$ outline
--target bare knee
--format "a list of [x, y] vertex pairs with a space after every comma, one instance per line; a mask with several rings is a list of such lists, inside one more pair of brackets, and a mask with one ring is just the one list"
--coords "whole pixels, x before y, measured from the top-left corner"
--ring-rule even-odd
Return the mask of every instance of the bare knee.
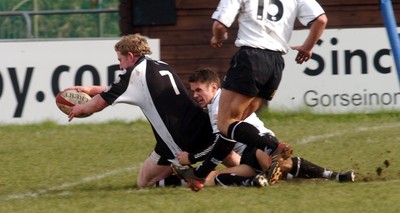
[[222, 164], [227, 167], [231, 167], [236, 166], [240, 164], [240, 154], [239, 156], [236, 152], [232, 151], [228, 154], [228, 156], [223, 160]]
[[155, 164], [151, 159], [146, 159], [141, 168], [137, 179], [137, 187], [139, 188], [150, 187], [154, 186], [157, 182], [163, 179], [164, 179], [172, 174], [172, 170], [170, 166], [160, 165]]

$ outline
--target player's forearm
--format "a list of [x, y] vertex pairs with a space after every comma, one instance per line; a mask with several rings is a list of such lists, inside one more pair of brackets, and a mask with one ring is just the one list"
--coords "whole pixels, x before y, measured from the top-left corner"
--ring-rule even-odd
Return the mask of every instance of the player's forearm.
[[311, 50], [314, 46], [318, 40], [321, 36], [326, 27], [328, 19], [327, 18], [325, 14], [324, 14], [320, 16], [315, 20], [311, 23], [310, 27], [310, 31], [308, 36], [302, 46], [308, 50]]
[[100, 95], [95, 95], [90, 101], [85, 104], [82, 110], [82, 113], [88, 114], [97, 112], [102, 110], [109, 105], [108, 104]]
[[109, 86], [91, 86], [88, 91], [88, 94], [91, 96], [95, 96], [95, 95], [99, 94], [109, 88], [107, 87]]
[[205, 160], [211, 151], [215, 144], [213, 144], [208, 147], [207, 147], [203, 150], [199, 151], [195, 153], [189, 153], [188, 157], [189, 161], [193, 164], [198, 162], [201, 161]]
[[69, 121], [70, 121], [75, 117], [83, 115], [89, 115], [96, 112], [100, 111], [106, 107], [108, 106], [108, 104], [100, 95], [96, 95], [86, 103], [84, 104], [77, 104], [71, 108], [71, 109], [68, 115]]
[[221, 42], [227, 39], [227, 29], [224, 25], [217, 21], [214, 21], [212, 28], [212, 32], [214, 37], [220, 42]]
[[66, 89], [64, 90], [71, 90], [71, 89], [86, 93], [87, 94], [92, 97], [98, 94], [99, 94], [109, 88], [107, 87], [109, 86], [99, 86], [95, 85], [93, 86], [73, 86]]

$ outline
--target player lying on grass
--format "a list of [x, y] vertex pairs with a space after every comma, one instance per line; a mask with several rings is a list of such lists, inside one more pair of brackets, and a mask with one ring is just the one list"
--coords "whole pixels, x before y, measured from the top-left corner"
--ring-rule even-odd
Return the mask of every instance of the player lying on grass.
[[[327, 25], [327, 18], [323, 9], [315, 0], [300, 1], [269, 1], [265, 6], [263, 1], [237, 0], [220, 0], [217, 8], [213, 14], [212, 36], [210, 43], [212, 47], [219, 48], [228, 40], [228, 30], [236, 20], [239, 24], [235, 45], [239, 48], [231, 59], [230, 65], [224, 78], [219, 105], [218, 124], [219, 134], [226, 139], [218, 141], [207, 159], [194, 168], [187, 167], [186, 168], [172, 167], [186, 180], [194, 185], [203, 180], [233, 148], [235, 142], [238, 141], [258, 148], [264, 151], [270, 149], [273, 163], [279, 163], [281, 159], [286, 159], [290, 157], [291, 149], [288, 144], [280, 143], [276, 144], [265, 137], [258, 135], [258, 130], [244, 121], [250, 114], [257, 111], [263, 100], [271, 101], [280, 83], [284, 66], [284, 60], [283, 55], [287, 53], [289, 48], [289, 42], [295, 23], [296, 19], [304, 25], [309, 27], [309, 31], [302, 44], [291, 48], [299, 52], [295, 59], [300, 64], [309, 60], [312, 54], [312, 50]], [[275, 16], [269, 16], [273, 7]]]
[[[104, 86], [80, 86], [68, 88], [84, 92], [94, 97], [85, 104], [76, 104], [70, 111], [68, 117], [70, 121], [75, 117], [85, 114], [91, 114], [102, 110], [110, 105], [124, 103], [139, 106], [150, 123], [156, 139], [156, 145], [154, 150], [146, 160], [140, 170], [137, 182], [138, 187], [152, 186], [158, 181], [172, 174], [170, 162], [176, 160], [177, 154], [184, 151], [198, 154], [191, 155], [198, 160], [210, 153], [215, 144], [226, 144], [217, 142], [227, 140], [217, 134], [217, 138], [213, 133], [208, 115], [202, 109], [192, 98], [176, 73], [165, 62], [153, 60], [148, 56], [151, 52], [146, 40], [143, 36], [136, 34], [123, 37], [114, 47], [123, 72], [119, 77], [110, 87]], [[276, 156], [281, 155], [282, 149], [278, 148], [281, 143], [271, 136], [269, 143], [274, 144], [276, 149], [266, 150]], [[272, 170], [267, 177], [272, 177], [278, 164], [276, 162]], [[224, 156], [218, 164], [231, 152], [232, 148], [227, 152], [223, 152]], [[203, 187], [200, 182], [199, 187]]]
[[[215, 184], [226, 185], [242, 185], [251, 186], [249, 185], [263, 186], [273, 184], [277, 182], [282, 172], [285, 179], [300, 178], [321, 178], [337, 180], [341, 182], [350, 181], [354, 181], [354, 171], [340, 173], [326, 169], [299, 157], [293, 157], [283, 161], [274, 173], [274, 177], [265, 178], [263, 170], [266, 172], [271, 163], [270, 155], [256, 148], [247, 146], [238, 142], [234, 148], [241, 146], [241, 149], [234, 149], [241, 157], [240, 165], [225, 169], [211, 172], [207, 177], [204, 184], [210, 186]], [[189, 77], [190, 88], [194, 99], [199, 103], [199, 105], [208, 111], [214, 132], [218, 132], [217, 123], [218, 104], [220, 92], [220, 80], [217, 73], [208, 68], [195, 70]], [[261, 134], [267, 134], [271, 137], [275, 137], [274, 133], [265, 127], [262, 121], [253, 113], [245, 122], [251, 123], [259, 129]], [[187, 165], [196, 163], [188, 159], [189, 153], [182, 152], [177, 154], [179, 160], [182, 165]], [[159, 182], [158, 185], [178, 185], [180, 182], [175, 175], [163, 181]]]
[[[148, 55], [151, 51], [146, 39], [138, 34], [122, 36], [120, 41], [116, 43], [115, 49], [122, 72], [117, 80], [109, 86], [77, 86], [69, 88], [84, 92], [93, 97], [87, 104], [76, 104], [70, 111], [68, 117], [70, 121], [75, 117], [84, 114], [89, 114], [100, 111], [109, 106], [120, 103], [124, 103], [140, 107], [142, 111], [150, 123], [156, 140], [155, 147], [140, 169], [137, 181], [138, 188], [152, 186], [158, 181], [170, 176], [172, 172], [170, 165], [170, 160], [176, 160], [177, 153], [184, 151], [193, 153], [192, 158], [197, 161], [203, 158], [213, 146], [215, 137], [212, 133], [212, 129], [208, 115], [192, 98], [178, 76], [172, 68], [164, 62], [151, 59]], [[234, 158], [231, 162], [235, 162]]]

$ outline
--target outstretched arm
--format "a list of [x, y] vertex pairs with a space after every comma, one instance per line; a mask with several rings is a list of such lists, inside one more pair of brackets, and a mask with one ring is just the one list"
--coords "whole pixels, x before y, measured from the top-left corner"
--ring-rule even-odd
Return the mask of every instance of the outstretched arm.
[[91, 96], [92, 97], [102, 92], [109, 88], [106, 86], [99, 86], [96, 85], [92, 86], [73, 86], [65, 89], [64, 91], [67, 90], [76, 90], [80, 92], [83, 92]]
[[74, 117], [84, 114], [91, 114], [102, 110], [108, 106], [109, 106], [107, 102], [98, 94], [86, 103], [84, 104], [78, 104], [72, 107], [70, 111], [68, 117], [70, 122]]

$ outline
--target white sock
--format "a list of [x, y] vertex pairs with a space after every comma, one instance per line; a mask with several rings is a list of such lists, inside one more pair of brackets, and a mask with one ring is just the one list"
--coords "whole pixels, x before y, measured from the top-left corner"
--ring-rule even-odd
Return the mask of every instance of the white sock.
[[323, 177], [327, 179], [331, 179], [331, 177], [333, 173], [332, 171], [326, 170], [323, 172]]
[[292, 174], [288, 173], [287, 174], [286, 179], [288, 180], [292, 180], [294, 177]]

